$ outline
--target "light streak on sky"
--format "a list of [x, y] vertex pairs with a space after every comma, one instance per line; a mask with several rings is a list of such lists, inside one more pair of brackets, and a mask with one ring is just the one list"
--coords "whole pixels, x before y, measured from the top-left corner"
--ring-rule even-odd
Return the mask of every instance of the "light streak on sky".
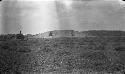
[[80, 31], [85, 30], [93, 30], [91, 29], [99, 30], [103, 30], [101, 29], [108, 30], [125, 30], [125, 21], [124, 23], [125, 17], [125, 11], [124, 4], [122, 1], [118, 0], [10, 0], [5, 0], [0, 3], [2, 9], [0, 8], [2, 10], [0, 16], [0, 22], [2, 22], [2, 24], [0, 26], [0, 30], [2, 25], [2, 27], [4, 31], [3, 33], [19, 33], [19, 25], [23, 25], [22, 26], [23, 33], [29, 33], [33, 34], [40, 33], [57, 29], [72, 29]]

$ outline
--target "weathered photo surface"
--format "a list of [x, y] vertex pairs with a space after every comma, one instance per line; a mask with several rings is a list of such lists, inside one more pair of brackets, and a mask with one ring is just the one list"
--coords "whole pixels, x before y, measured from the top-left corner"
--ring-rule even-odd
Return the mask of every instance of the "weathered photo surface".
[[0, 74], [125, 74], [125, 4], [124, 0], [2, 0], [0, 3]]

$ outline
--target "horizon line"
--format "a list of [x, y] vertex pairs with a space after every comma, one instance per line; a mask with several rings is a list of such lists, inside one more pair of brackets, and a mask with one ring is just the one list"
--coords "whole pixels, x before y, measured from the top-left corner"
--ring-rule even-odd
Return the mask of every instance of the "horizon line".
[[[27, 34], [35, 35], [44, 33], [54, 31], [67, 31], [65, 30], [69, 31], [71, 30], [74, 31], [80, 32], [93, 31], [118, 31], [125, 32], [124, 30], [85, 30], [81, 31], [69, 29], [66, 29], [62, 30], [64, 29], [60, 30], [56, 29], [58, 30], [52, 30], [44, 32], [34, 34], [28, 33], [24, 33], [22, 32], [23, 35], [29, 35]], [[18, 33], [1, 33], [0, 35], [15, 34], [20, 34]]]

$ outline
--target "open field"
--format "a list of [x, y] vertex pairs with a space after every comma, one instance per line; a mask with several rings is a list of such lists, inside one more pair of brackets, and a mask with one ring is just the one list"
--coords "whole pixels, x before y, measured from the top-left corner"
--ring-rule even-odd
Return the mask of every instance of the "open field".
[[41, 38], [24, 40], [16, 40], [16, 39], [4, 41], [0, 41], [0, 74], [125, 74], [124, 72], [125, 68], [125, 37], [86, 37], [82, 38], [74, 37], [69, 38], [64, 37], [60, 38], [47, 38], [49, 39], [43, 38], [45, 39]]

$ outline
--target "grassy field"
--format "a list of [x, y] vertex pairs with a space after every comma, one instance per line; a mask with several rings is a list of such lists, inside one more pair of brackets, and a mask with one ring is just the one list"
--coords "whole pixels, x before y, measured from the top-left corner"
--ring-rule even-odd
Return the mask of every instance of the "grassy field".
[[124, 74], [125, 64], [125, 38], [123, 37], [93, 37], [77, 38], [79, 37], [70, 38], [62, 37], [64, 38], [42, 39], [38, 39], [18, 40], [14, 40], [0, 41], [0, 74]]

